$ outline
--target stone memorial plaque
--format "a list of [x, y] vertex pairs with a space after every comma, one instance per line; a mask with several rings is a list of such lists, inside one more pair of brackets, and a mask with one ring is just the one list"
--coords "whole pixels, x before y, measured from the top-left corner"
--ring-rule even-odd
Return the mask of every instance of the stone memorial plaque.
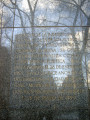
[[45, 0], [47, 1], [41, 0], [1, 0], [0, 3], [0, 83], [0, 120], [90, 120], [90, 110], [90, 12], [89, 14], [90, 6], [90, 0]]

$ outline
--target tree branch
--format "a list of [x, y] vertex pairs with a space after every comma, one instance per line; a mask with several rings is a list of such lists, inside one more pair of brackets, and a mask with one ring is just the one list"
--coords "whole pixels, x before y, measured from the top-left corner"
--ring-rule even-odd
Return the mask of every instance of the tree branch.
[[34, 12], [35, 12], [38, 0], [36, 0], [34, 7]]

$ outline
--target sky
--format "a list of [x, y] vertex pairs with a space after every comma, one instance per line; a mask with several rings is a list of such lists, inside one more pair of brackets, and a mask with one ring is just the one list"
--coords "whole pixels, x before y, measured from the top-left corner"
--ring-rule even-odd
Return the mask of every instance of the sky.
[[[42, 10], [42, 8], [46, 8], [48, 5], [48, 8], [53, 9], [56, 7], [51, 3], [50, 5], [50, 2], [47, 0], [38, 0], [38, 2], [37, 6], [41, 8]], [[23, 9], [28, 10], [29, 9], [27, 0], [22, 0], [22, 5]], [[32, 5], [32, 8], [36, 0], [30, 0]]]

